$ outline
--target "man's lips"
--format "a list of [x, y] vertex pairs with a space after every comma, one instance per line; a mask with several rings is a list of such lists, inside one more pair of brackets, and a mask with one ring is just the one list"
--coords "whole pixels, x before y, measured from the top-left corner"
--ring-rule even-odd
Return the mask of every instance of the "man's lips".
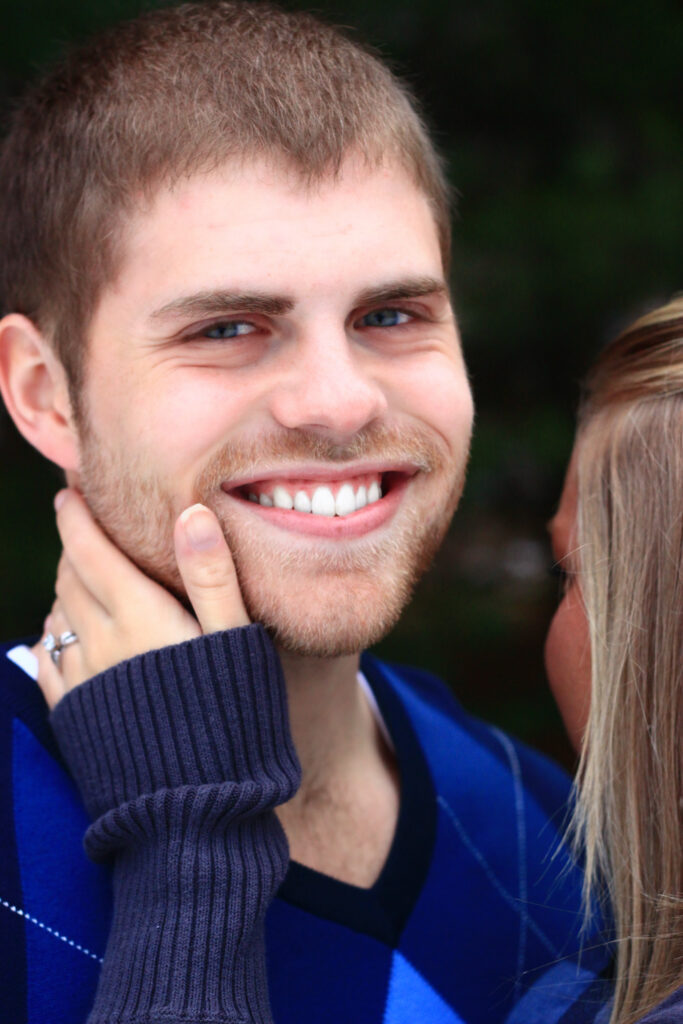
[[[236, 484], [231, 481], [223, 484], [223, 490], [237, 500], [250, 503], [256, 512], [265, 513], [270, 521], [293, 529], [306, 528], [306, 532], [319, 532], [312, 520], [317, 520], [325, 535], [349, 532], [339, 530], [341, 520], [362, 520], [368, 530], [383, 520], [393, 511], [407, 482], [418, 471], [413, 467], [387, 470], [358, 468], [323, 472], [319, 470], [296, 469], [275, 473]], [[330, 520], [335, 520], [337, 525], [333, 526]]]

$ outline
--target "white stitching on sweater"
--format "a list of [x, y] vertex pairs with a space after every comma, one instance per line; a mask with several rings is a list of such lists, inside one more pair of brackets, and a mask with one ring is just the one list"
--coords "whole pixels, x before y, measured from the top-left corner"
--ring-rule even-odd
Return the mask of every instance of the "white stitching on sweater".
[[[454, 828], [466, 847], [482, 868], [486, 876], [502, 898], [518, 914], [522, 913], [518, 898], [514, 897], [500, 881], [484, 856], [471, 839], [461, 822], [446, 799], [441, 795], [437, 795], [437, 802], [444, 810]], [[528, 927], [539, 939], [556, 960], [561, 960], [560, 955], [544, 932], [533, 918], [528, 918]]]
[[527, 847], [525, 813], [525, 801], [521, 767], [518, 756], [510, 739], [496, 727], [491, 727], [492, 732], [502, 745], [508, 758], [513, 779], [517, 825], [517, 835], [519, 876], [520, 932], [518, 951], [517, 976], [515, 982], [516, 994], [520, 991], [526, 956], [527, 937], [529, 918], [526, 908], [528, 903], [527, 856]]
[[0, 897], [0, 905], [42, 929], [56, 938], [82, 953], [88, 957], [94, 959], [99, 963], [103, 963], [103, 958], [58, 932], [49, 926], [30, 915], [20, 908], [12, 904]]

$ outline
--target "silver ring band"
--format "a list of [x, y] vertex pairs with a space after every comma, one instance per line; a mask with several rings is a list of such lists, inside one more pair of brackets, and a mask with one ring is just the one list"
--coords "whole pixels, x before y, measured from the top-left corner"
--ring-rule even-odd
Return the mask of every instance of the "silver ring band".
[[43, 646], [50, 656], [56, 667], [59, 668], [63, 649], [72, 644], [78, 642], [78, 635], [69, 630], [64, 632], [57, 639], [50, 631], [41, 641]]

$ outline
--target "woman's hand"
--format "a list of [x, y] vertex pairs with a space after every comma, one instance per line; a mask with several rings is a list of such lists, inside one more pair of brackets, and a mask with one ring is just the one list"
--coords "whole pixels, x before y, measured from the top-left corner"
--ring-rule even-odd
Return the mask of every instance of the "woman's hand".
[[177, 565], [196, 619], [165, 589], [143, 574], [104, 534], [93, 519], [80, 493], [67, 489], [56, 496], [57, 523], [64, 550], [58, 569], [55, 602], [44, 628], [56, 637], [73, 630], [79, 640], [63, 648], [58, 667], [40, 642], [34, 649], [39, 661], [38, 682], [51, 709], [69, 689], [127, 658], [207, 633], [248, 624], [249, 619], [241, 597], [233, 562], [216, 517], [206, 506], [194, 505], [183, 512], [175, 524], [174, 538]]

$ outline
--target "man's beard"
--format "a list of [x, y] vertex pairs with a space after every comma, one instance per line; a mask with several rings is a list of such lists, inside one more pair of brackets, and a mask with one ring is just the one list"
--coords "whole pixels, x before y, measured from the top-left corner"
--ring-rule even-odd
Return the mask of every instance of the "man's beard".
[[[333, 657], [357, 652], [381, 639], [397, 621], [416, 584], [430, 564], [446, 532], [462, 490], [468, 451], [463, 449], [455, 458], [431, 432], [417, 428], [370, 427], [356, 435], [348, 445], [337, 445], [298, 429], [224, 446], [196, 476], [191, 497], [182, 506], [160, 479], [125, 452], [110, 447], [84, 422], [81, 433], [80, 487], [97, 520], [110, 537], [140, 568], [187, 603], [173, 550], [173, 530], [176, 518], [186, 505], [199, 501], [215, 511], [232, 554], [246, 607], [252, 620], [264, 624], [282, 650], [307, 657]], [[343, 471], [345, 463], [356, 460], [417, 465], [419, 471], [389, 524], [364, 536], [337, 542], [293, 535], [255, 521], [251, 532], [221, 489], [221, 483], [235, 479], [259, 478], [266, 466], [270, 476], [277, 465], [335, 463]], [[413, 487], [430, 482], [418, 501]]]

